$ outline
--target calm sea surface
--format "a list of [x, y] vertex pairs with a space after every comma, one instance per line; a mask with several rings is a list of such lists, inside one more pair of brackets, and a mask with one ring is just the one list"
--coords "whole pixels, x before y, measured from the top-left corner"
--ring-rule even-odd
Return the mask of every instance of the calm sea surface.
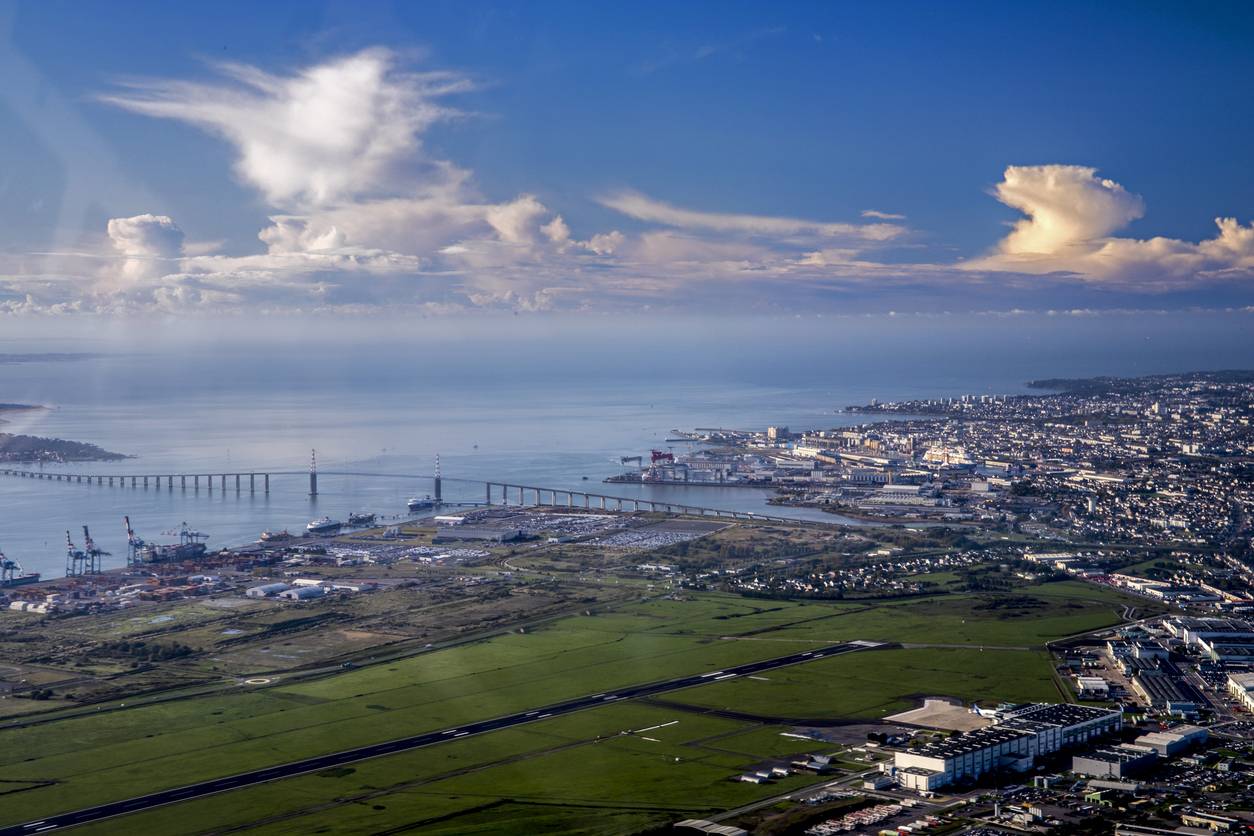
[[686, 444], [667, 442], [673, 428], [789, 426], [794, 429], [833, 427], [865, 420], [837, 413], [844, 405], [899, 398], [1022, 392], [1029, 378], [1058, 375], [1128, 374], [1254, 365], [1243, 330], [1219, 341], [1203, 327], [1178, 334], [1159, 325], [1149, 346], [1141, 324], [1121, 321], [1117, 327], [1033, 328], [996, 322], [980, 331], [912, 325], [893, 329], [786, 323], [742, 327], [597, 324], [554, 329], [514, 325], [461, 332], [447, 325], [340, 334], [324, 322], [312, 334], [188, 336], [158, 328], [149, 338], [14, 337], [0, 341], [0, 354], [83, 350], [95, 356], [73, 361], [0, 364], [0, 401], [47, 404], [48, 411], [10, 416], [4, 430], [85, 441], [135, 457], [124, 462], [72, 465], [65, 471], [106, 473], [297, 471], [298, 475], [273, 477], [270, 495], [201, 490], [122, 488], [0, 478], [0, 548], [29, 569], [53, 576], [63, 573], [65, 529], [79, 541], [85, 523], [116, 566], [125, 560], [124, 513], [149, 541], [185, 522], [211, 535], [211, 545], [246, 543], [268, 528], [298, 531], [313, 517], [369, 510], [385, 517], [404, 514], [407, 497], [432, 491], [429, 480], [322, 476], [316, 502], [306, 497], [310, 449], [317, 448], [320, 469], [430, 474], [436, 453], [442, 457], [445, 499], [480, 500], [483, 488], [452, 479], [490, 479], [771, 513], [757, 490], [602, 485], [602, 478], [623, 471], [618, 458], [668, 447], [683, 454]]

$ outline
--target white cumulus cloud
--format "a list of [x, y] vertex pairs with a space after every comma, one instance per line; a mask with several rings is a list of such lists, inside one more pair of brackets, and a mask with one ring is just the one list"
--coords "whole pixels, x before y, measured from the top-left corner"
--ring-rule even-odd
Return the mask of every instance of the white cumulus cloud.
[[[485, 198], [474, 185], [472, 173], [447, 160], [435, 159], [423, 145], [423, 134], [437, 122], [459, 115], [442, 100], [473, 87], [465, 77], [450, 72], [402, 72], [397, 55], [382, 49], [371, 49], [280, 75], [236, 64], [219, 66], [220, 78], [209, 83], [166, 80], [133, 82], [102, 100], [140, 114], [185, 122], [228, 140], [236, 152], [235, 172], [275, 209], [268, 225], [257, 233], [266, 253], [230, 255], [197, 250], [163, 278], [146, 272], [144, 293], [165, 285], [164, 303], [230, 301], [219, 289], [246, 296], [290, 297], [296, 305], [311, 298], [321, 305], [342, 298], [348, 304], [378, 301], [383, 288], [427, 304], [433, 296], [445, 305], [451, 291], [469, 306], [475, 299], [514, 291], [513, 300], [530, 299], [541, 289], [551, 299], [555, 271], [576, 276], [582, 259], [610, 254], [623, 240], [613, 231], [577, 241], [565, 221], [531, 193], [498, 203]], [[397, 277], [414, 270], [413, 281], [400, 283]]]
[[217, 84], [176, 81], [132, 82], [121, 92], [101, 96], [104, 101], [147, 116], [182, 120], [227, 138], [238, 150], [236, 170], [241, 179], [260, 190], [277, 207], [322, 206], [365, 195], [391, 192], [398, 170], [422, 162], [420, 137], [431, 125], [456, 113], [438, 101], [450, 94], [471, 89], [469, 79], [447, 72], [405, 73], [396, 69], [393, 53], [383, 49], [370, 49], [285, 75], [274, 75], [250, 66], [226, 63], [218, 66], [226, 80]]
[[527, 245], [534, 243], [542, 227], [544, 219], [552, 213], [532, 195], [523, 195], [513, 201], [490, 207], [486, 211], [486, 220], [502, 241], [508, 244]]
[[1119, 184], [1109, 179], [1099, 178], [1094, 168], [1066, 165], [1043, 165], [1039, 166], [1010, 166], [1005, 171], [1002, 182], [995, 187], [995, 194], [1002, 203], [1022, 211], [1028, 217], [1017, 222], [1011, 234], [1000, 243], [1001, 251], [1011, 254], [1052, 254], [1076, 244], [1086, 244], [1105, 237], [1144, 215], [1144, 204], [1140, 196], [1128, 192]]
[[527, 184], [521, 194], [494, 195], [467, 170], [428, 147], [430, 128], [442, 121], [463, 116], [446, 102], [475, 86], [460, 73], [408, 71], [397, 53], [372, 48], [281, 73], [228, 63], [210, 81], [134, 81], [101, 98], [128, 111], [189, 124], [224, 140], [234, 152], [234, 174], [267, 202], [270, 218], [249, 250], [227, 253], [211, 242], [188, 242], [174, 220], [158, 213], [111, 219], [103, 236], [53, 253], [0, 253], [0, 313], [133, 312], [202, 308], [247, 311], [412, 310], [430, 314], [484, 307], [519, 311], [652, 309], [684, 307], [785, 310], [920, 304], [931, 310], [961, 298], [984, 307], [995, 297], [1019, 306], [1027, 296], [1062, 310], [1086, 308], [1113, 288], [1141, 295], [1223, 285], [1231, 299], [1254, 291], [1254, 225], [1219, 217], [1216, 236], [1200, 242], [1120, 235], [1147, 212], [1144, 199], [1088, 166], [1068, 165], [1009, 166], [992, 195], [1022, 215], [987, 254], [965, 261], [906, 226], [904, 214], [868, 208], [849, 221], [688, 208], [628, 190], [592, 199], [636, 222], [628, 232], [584, 228], [569, 206], [546, 206], [544, 184]]
[[162, 215], [143, 214], [135, 216], [109, 219], [106, 226], [106, 232], [114, 248], [123, 256], [120, 271], [122, 277], [128, 279], [140, 279], [170, 271], [170, 261], [178, 259], [183, 253], [184, 232], [170, 217]]
[[1147, 290], [1164, 290], [1232, 276], [1245, 277], [1254, 266], [1254, 226], [1248, 228], [1232, 218], [1217, 218], [1218, 237], [1195, 243], [1161, 236], [1145, 240], [1113, 235], [1146, 213], [1145, 201], [1113, 180], [1099, 177], [1095, 168], [1067, 165], [1009, 166], [993, 193], [1002, 202], [1025, 213], [992, 254], [962, 264], [965, 269], [1027, 274], [1066, 273], [1086, 280], [1134, 286]]

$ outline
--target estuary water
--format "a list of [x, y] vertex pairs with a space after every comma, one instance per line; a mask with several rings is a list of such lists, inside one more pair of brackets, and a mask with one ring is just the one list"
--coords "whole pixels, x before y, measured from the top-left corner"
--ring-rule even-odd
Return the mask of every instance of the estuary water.
[[[133, 459], [45, 468], [97, 473], [218, 473], [284, 471], [295, 475], [272, 477], [270, 494], [228, 491], [126, 488], [0, 477], [0, 548], [31, 570], [58, 577], [63, 572], [65, 530], [81, 545], [81, 525], [88, 524], [97, 543], [113, 553], [106, 567], [125, 562], [124, 513], [144, 538], [160, 542], [183, 521], [211, 536], [211, 546], [250, 543], [265, 529], [300, 531], [311, 518], [367, 510], [386, 518], [405, 516], [405, 500], [432, 491], [429, 480], [328, 475], [328, 470], [428, 475], [441, 455], [446, 500], [480, 500], [483, 487], [455, 480], [489, 479], [746, 511], [782, 513], [765, 505], [766, 492], [749, 489], [601, 484], [605, 477], [623, 471], [621, 456], [646, 455], [653, 448], [686, 452], [687, 444], [668, 441], [674, 429], [701, 427], [762, 428], [773, 423], [797, 429], [828, 428], [867, 420], [838, 410], [872, 400], [1023, 392], [1027, 379], [1058, 375], [1133, 374], [1254, 365], [1241, 316], [1235, 326], [1156, 329], [1147, 341], [1143, 324], [1123, 319], [1097, 327], [1090, 323], [945, 323], [616, 321], [351, 323], [323, 320], [246, 328], [168, 323], [101, 334], [14, 334], [0, 341], [0, 355], [84, 351], [88, 358], [0, 363], [0, 401], [45, 404], [48, 410], [9, 414], [3, 431], [88, 441]], [[310, 449], [318, 450], [320, 497], [307, 497]]]

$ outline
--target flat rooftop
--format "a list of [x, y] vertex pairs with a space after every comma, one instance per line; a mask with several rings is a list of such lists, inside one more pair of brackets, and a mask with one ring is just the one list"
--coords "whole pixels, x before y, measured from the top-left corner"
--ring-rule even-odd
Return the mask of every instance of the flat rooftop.
[[991, 725], [991, 721], [972, 712], [963, 705], [939, 698], [927, 698], [922, 707], [892, 715], [884, 718], [885, 722], [898, 722], [927, 727], [968, 732]]
[[1013, 709], [1006, 713], [1006, 719], [1020, 720], [1051, 726], [1072, 726], [1114, 716], [1120, 713], [1116, 710], [1069, 704], [1036, 704], [1021, 708]]
[[1090, 760], [1108, 763], [1126, 763], [1136, 761], [1156, 753], [1149, 751], [1149, 752], [1115, 748], [1104, 748], [1090, 751], [1074, 757], [1080, 760]]
[[915, 753], [930, 757], [950, 758], [982, 750], [998, 744], [1031, 737], [1031, 732], [1000, 726], [992, 726], [972, 731], [964, 735], [928, 744], [915, 751]]

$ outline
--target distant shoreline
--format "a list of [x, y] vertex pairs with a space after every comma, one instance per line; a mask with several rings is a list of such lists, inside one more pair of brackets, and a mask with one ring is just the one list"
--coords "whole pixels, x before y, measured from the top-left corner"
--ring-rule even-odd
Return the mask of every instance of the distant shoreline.
[[106, 450], [94, 444], [53, 438], [46, 438], [35, 436], [0, 433], [0, 462], [21, 464], [119, 461], [130, 458], [126, 455]]
[[63, 353], [49, 352], [47, 353], [0, 353], [0, 365], [46, 362], [71, 362], [92, 359], [101, 355], [90, 353]]
[[[36, 411], [47, 411], [49, 407], [41, 405], [20, 404], [12, 403], [0, 403], [0, 416], [9, 413], [27, 412]], [[2, 417], [0, 419], [0, 425], [11, 423]]]

